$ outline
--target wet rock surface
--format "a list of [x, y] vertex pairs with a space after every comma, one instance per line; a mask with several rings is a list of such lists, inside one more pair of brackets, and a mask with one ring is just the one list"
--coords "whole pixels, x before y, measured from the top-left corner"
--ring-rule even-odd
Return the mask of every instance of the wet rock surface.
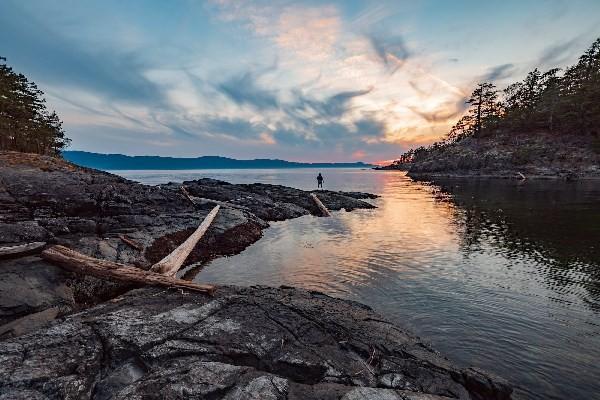
[[[236, 254], [260, 238], [269, 221], [287, 219], [318, 212], [307, 192], [282, 186], [262, 185], [232, 185], [225, 182], [207, 179], [185, 183], [190, 193], [197, 198], [195, 205], [182, 194], [180, 184], [149, 186], [132, 182], [112, 174], [76, 166], [59, 159], [29, 154], [6, 152], [0, 154], [0, 247], [37, 241], [63, 245], [94, 257], [133, 265], [146, 269], [169, 253], [188, 237], [217, 202], [223, 205], [209, 230], [187, 260], [187, 264], [203, 262], [219, 256]], [[13, 334], [20, 329], [2, 329], [3, 325], [50, 308], [59, 309], [59, 316], [111, 298], [131, 288], [90, 277], [77, 277], [63, 271], [34, 256], [0, 260], [0, 337]], [[359, 199], [373, 196], [368, 194], [322, 192], [322, 201], [333, 209], [373, 208], [374, 206]], [[130, 247], [119, 236], [124, 235], [141, 246], [141, 250]]]
[[477, 370], [459, 369], [413, 336], [399, 329], [365, 306], [294, 288], [241, 287], [219, 287], [214, 297], [157, 288], [136, 289], [110, 301], [52, 323], [49, 327], [0, 343], [0, 398], [21, 399], [164, 399], [371, 399], [509, 399], [511, 390], [508, 385]]

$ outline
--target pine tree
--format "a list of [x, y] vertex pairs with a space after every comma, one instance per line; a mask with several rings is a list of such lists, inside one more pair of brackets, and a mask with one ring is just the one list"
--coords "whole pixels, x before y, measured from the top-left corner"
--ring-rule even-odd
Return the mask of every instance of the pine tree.
[[478, 137], [480, 137], [484, 129], [493, 127], [496, 123], [500, 115], [501, 107], [500, 103], [498, 101], [498, 95], [494, 85], [488, 82], [484, 82], [477, 85], [477, 86], [466, 103], [470, 105], [469, 115], [471, 116], [473, 125], [473, 134]]
[[48, 110], [45, 103], [44, 94], [34, 83], [29, 81], [23, 74], [17, 74], [5, 63], [6, 59], [0, 56], [0, 150], [10, 150], [52, 155], [58, 155], [62, 149], [69, 145], [70, 140], [66, 137], [62, 127], [62, 123], [56, 113]]

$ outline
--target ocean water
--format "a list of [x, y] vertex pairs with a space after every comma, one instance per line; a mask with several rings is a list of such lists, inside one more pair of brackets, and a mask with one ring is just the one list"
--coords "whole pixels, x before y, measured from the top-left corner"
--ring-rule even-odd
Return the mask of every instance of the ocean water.
[[[481, 180], [476, 181], [450, 180], [428, 184], [414, 181], [401, 172], [348, 169], [322, 170], [326, 189], [371, 192], [382, 196], [372, 201], [378, 209], [334, 212], [332, 218], [305, 217], [271, 224], [260, 240], [238, 255], [219, 259], [195, 267], [196, 281], [240, 285], [294, 285], [365, 303], [402, 327], [411, 330], [459, 365], [480, 367], [508, 379], [516, 388], [515, 399], [600, 399], [600, 181], [576, 182]], [[316, 185], [316, 169], [290, 170], [112, 171], [131, 179], [150, 184], [210, 177], [236, 183], [265, 182], [312, 190]]]

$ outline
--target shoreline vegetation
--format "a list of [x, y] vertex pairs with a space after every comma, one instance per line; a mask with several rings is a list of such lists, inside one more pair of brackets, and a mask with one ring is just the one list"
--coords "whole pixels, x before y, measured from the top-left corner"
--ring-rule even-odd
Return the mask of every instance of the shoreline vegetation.
[[[423, 400], [511, 398], [512, 387], [501, 379], [474, 368], [460, 368], [438, 354], [414, 335], [398, 328], [365, 305], [287, 286], [280, 288], [217, 286], [213, 295], [182, 290], [116, 283], [63, 270], [40, 256], [38, 244], [31, 252], [3, 258], [0, 285], [0, 351], [3, 361], [0, 367], [0, 392], [13, 398], [116, 398], [159, 397], [163, 398], [206, 397], [218, 399], [257, 398], [321, 398], [325, 399], [382, 398]], [[202, 263], [216, 257], [236, 254], [260, 238], [268, 223], [306, 215], [320, 216], [322, 212], [308, 192], [277, 185], [255, 184], [238, 185], [210, 179], [201, 179], [177, 184], [147, 186], [101, 171], [80, 167], [55, 157], [13, 152], [0, 152], [0, 172], [2, 212], [0, 247], [32, 242], [60, 245], [94, 258], [147, 269], [183, 243], [216, 204], [221, 207], [212, 224], [184, 263], [191, 266], [180, 278], [192, 280]], [[368, 193], [318, 191], [318, 197], [328, 210], [375, 208], [363, 199], [376, 198]]]
[[466, 101], [467, 110], [463, 117], [454, 125], [444, 139], [429, 146], [409, 150], [391, 164], [375, 169], [408, 171], [408, 175], [417, 179], [440, 177], [546, 178], [575, 179], [600, 178], [600, 38], [579, 58], [578, 63], [563, 70], [556, 68], [543, 72], [537, 69], [529, 73], [523, 81], [511, 84], [500, 93], [493, 83], [481, 82]]

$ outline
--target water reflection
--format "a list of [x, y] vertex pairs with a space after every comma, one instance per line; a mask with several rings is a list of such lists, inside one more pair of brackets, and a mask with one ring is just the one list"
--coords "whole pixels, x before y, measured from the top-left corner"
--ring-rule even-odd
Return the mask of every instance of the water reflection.
[[450, 200], [458, 206], [457, 224], [463, 228], [460, 245], [462, 251], [467, 255], [481, 250], [481, 246], [490, 245], [507, 258], [518, 259], [525, 257], [531, 258], [540, 267], [533, 271], [557, 294], [551, 300], [568, 301], [573, 295], [595, 311], [600, 311], [600, 185], [593, 181], [568, 182], [538, 181], [519, 182], [509, 181], [493, 181], [439, 180], [434, 183], [440, 186], [442, 191], [451, 195]]
[[[324, 173], [329, 189], [367, 191], [381, 194], [375, 210], [335, 213], [333, 218], [306, 217], [272, 224], [262, 239], [237, 256], [215, 260], [201, 270], [196, 280], [206, 282], [240, 284], [291, 285], [317, 290], [368, 304], [389, 318], [432, 342], [433, 346], [462, 365], [474, 365], [499, 374], [516, 385], [518, 398], [535, 399], [588, 399], [600, 394], [600, 310], [599, 306], [600, 258], [600, 182], [561, 183], [528, 181], [524, 183], [509, 181], [439, 181], [432, 185], [415, 182], [401, 173], [352, 170], [331, 170]], [[284, 184], [306, 189], [314, 186], [315, 171], [244, 171], [195, 171], [186, 175], [215, 177], [237, 183], [260, 182]], [[176, 171], [158, 178], [162, 180], [181, 180]], [[144, 181], [144, 175], [136, 172], [138, 180]]]

